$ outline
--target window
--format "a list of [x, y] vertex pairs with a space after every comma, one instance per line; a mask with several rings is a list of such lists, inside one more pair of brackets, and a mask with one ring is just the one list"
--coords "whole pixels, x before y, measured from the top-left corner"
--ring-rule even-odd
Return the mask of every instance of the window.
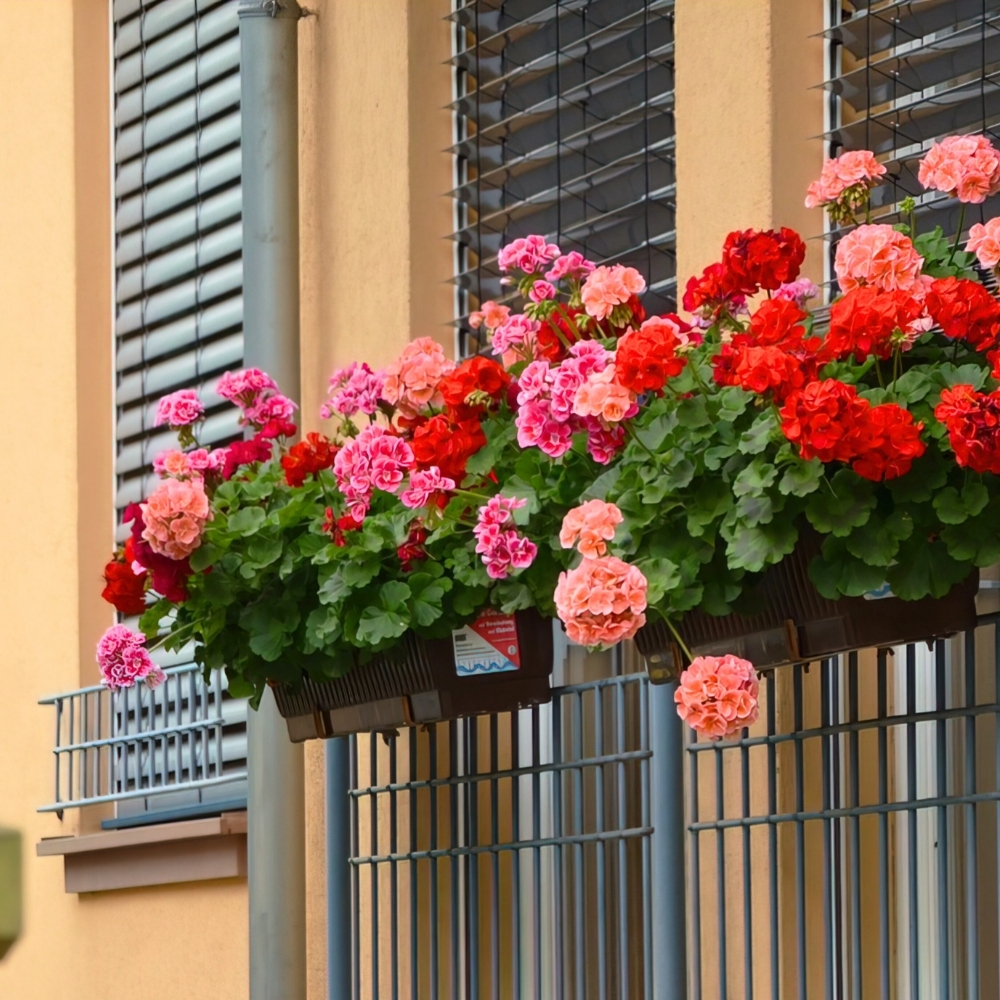
[[[208, 410], [201, 443], [219, 445], [240, 435], [236, 412], [213, 393], [217, 376], [242, 362], [240, 47], [236, 0], [114, 0], [114, 123], [116, 443], [116, 503], [119, 541], [129, 532], [119, 519], [126, 505], [142, 500], [155, 486], [152, 457], [177, 442], [169, 431], [153, 426], [157, 400], [164, 394], [186, 386], [198, 388]], [[154, 811], [207, 811], [225, 799], [225, 808], [234, 808], [234, 798], [245, 797], [245, 782], [126, 799], [118, 804], [118, 826]], [[225, 701], [222, 755], [224, 769], [245, 767], [245, 703]], [[172, 702], [163, 705], [159, 718], [180, 720], [186, 710], [178, 680]], [[181, 653], [161, 656], [163, 666], [181, 666], [191, 658]], [[125, 713], [122, 724], [140, 724], [138, 715]], [[137, 791], [125, 776], [120, 792]]]
[[463, 354], [483, 348], [466, 319], [486, 299], [502, 300], [505, 293], [495, 259], [501, 246], [517, 237], [541, 232], [567, 251], [576, 249], [595, 261], [611, 259], [638, 267], [650, 285], [644, 301], [648, 313], [673, 310], [676, 297], [673, 88], [673, 0], [555, 0], [477, 0], [457, 3], [454, 11], [456, 87], [456, 221], [458, 320]]

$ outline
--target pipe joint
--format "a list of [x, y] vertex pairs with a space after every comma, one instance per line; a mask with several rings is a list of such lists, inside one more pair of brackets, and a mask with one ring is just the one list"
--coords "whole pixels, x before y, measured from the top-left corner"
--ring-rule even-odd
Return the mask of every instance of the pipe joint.
[[296, 0], [241, 0], [237, 12], [239, 18], [250, 17], [268, 17], [274, 19], [298, 19], [306, 15]]

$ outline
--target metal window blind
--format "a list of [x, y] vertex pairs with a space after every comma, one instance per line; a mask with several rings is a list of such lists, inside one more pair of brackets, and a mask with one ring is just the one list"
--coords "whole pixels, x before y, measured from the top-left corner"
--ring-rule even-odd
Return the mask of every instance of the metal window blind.
[[214, 378], [242, 362], [242, 268], [239, 38], [236, 0], [114, 0], [114, 86], [115, 232], [117, 509], [145, 497], [153, 484], [151, 462], [156, 453], [173, 443], [173, 435], [153, 425], [157, 401], [163, 394], [184, 387], [198, 387], [209, 410], [202, 441], [215, 444], [239, 435], [236, 413], [214, 394]]
[[[210, 447], [240, 437], [236, 411], [213, 392], [221, 372], [242, 365], [242, 284], [240, 50], [236, 0], [113, 0], [114, 55], [116, 494], [120, 541], [128, 535], [119, 518], [126, 505], [144, 499], [157, 484], [151, 462], [157, 453], [177, 443], [173, 433], [153, 425], [157, 403], [163, 394], [182, 388], [198, 388], [208, 412], [199, 440]], [[142, 821], [147, 814], [159, 813], [161, 818], [238, 807], [246, 781], [195, 789], [179, 771], [170, 782], [179, 785], [177, 791], [146, 797], [124, 797], [110, 826]], [[247, 704], [223, 694], [222, 759], [228, 774], [245, 772]], [[191, 649], [172, 654], [157, 651], [156, 658], [163, 666], [181, 666], [191, 662]], [[184, 713], [179, 687], [164, 703], [164, 717]]]
[[[922, 232], [941, 224], [946, 234], [953, 234], [960, 218], [958, 202], [937, 192], [924, 192], [917, 180], [918, 162], [933, 142], [950, 134], [983, 133], [996, 143], [1000, 133], [1000, 0], [833, 0], [829, 17], [830, 71], [826, 85], [832, 97], [831, 115], [832, 129], [827, 135], [832, 156], [844, 150], [871, 149], [888, 170], [884, 183], [873, 192], [873, 221], [896, 222], [900, 202], [909, 195], [917, 199], [918, 228]], [[1000, 213], [999, 195], [980, 206], [968, 205], [963, 228]]]
[[463, 353], [473, 353], [483, 346], [468, 326], [468, 314], [486, 300], [504, 300], [496, 258], [501, 245], [519, 236], [541, 232], [566, 250], [578, 250], [596, 261], [612, 259], [639, 267], [650, 285], [644, 301], [648, 311], [663, 312], [675, 307], [674, 71], [673, 0], [457, 0], [454, 12], [456, 89], [456, 221], [458, 322]]

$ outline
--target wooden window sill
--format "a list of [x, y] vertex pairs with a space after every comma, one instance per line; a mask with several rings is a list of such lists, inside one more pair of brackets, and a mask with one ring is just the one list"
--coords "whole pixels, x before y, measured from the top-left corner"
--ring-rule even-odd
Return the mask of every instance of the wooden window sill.
[[94, 892], [225, 878], [246, 878], [246, 811], [201, 819], [117, 830], [85, 835], [43, 839], [37, 846], [37, 856], [62, 856], [64, 861], [65, 892], [70, 893]]

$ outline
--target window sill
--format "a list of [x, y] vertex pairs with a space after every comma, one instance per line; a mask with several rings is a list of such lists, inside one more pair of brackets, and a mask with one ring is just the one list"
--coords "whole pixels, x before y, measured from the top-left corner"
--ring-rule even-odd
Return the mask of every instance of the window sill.
[[37, 846], [37, 856], [62, 856], [64, 861], [65, 892], [70, 893], [95, 892], [226, 878], [246, 878], [246, 812], [234, 812], [215, 817], [83, 835], [43, 839]]

